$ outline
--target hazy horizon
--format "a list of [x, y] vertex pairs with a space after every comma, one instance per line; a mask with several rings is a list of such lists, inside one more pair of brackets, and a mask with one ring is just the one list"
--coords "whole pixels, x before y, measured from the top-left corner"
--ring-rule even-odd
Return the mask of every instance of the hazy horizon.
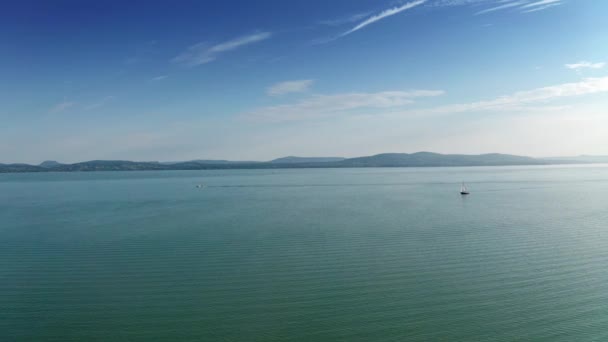
[[261, 2], [237, 1], [230, 4], [192, 1], [178, 7], [169, 2], [139, 3], [112, 1], [94, 4], [71, 1], [40, 2], [26, 1], [6, 3], [0, 17], [0, 41], [2, 45], [0, 99], [0, 162], [36, 164], [48, 159], [68, 163], [90, 160], [148, 160], [167, 161], [201, 159], [268, 160], [288, 155], [357, 157], [392, 152], [431, 151], [446, 154], [500, 153], [536, 157], [608, 155], [608, 2], [596, 0], [453, 0], [288, 2], [274, 0]]
[[[38, 161], [28, 162], [20, 162], [20, 163], [32, 165], [38, 165], [44, 162], [57, 162], [61, 164], [69, 164], [100, 160], [106, 160], [108, 161], [117, 160], [139, 162], [150, 162], [173, 163], [184, 162], [198, 160], [242, 162], [268, 162], [287, 157], [308, 158], [343, 158], [347, 159], [351, 158], [366, 157], [381, 154], [404, 154], [427, 153], [436, 153], [444, 155], [472, 155], [495, 154], [511, 155], [541, 159], [577, 158], [582, 157], [596, 158], [607, 157], [606, 155], [593, 155], [587, 154], [556, 156], [540, 156], [518, 155], [498, 152], [478, 153], [444, 153], [432, 151], [397, 152], [392, 151], [393, 152], [383, 152], [366, 155], [340, 156], [338, 155], [316, 155], [312, 156], [308, 155], [292, 155], [294, 154], [278, 156], [268, 159], [251, 159], [215, 158], [203, 158], [205, 157], [180, 160], [172, 160], [128, 159], [105, 159], [95, 158], [72, 161], [65, 161], [49, 158]], [[20, 164], [9, 161], [0, 160], [0, 164]]]

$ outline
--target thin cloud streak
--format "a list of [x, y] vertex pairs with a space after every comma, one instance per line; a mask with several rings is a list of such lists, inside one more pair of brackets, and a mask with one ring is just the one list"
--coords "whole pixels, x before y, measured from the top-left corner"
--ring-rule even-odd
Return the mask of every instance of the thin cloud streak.
[[343, 37], [359, 30], [369, 25], [381, 20], [385, 18], [399, 13], [412, 8], [423, 4], [427, 2], [427, 0], [417, 0], [405, 4], [401, 6], [385, 10], [380, 13], [369, 18], [360, 23], [353, 28], [341, 34], [339, 37]]
[[389, 91], [373, 93], [348, 93], [332, 95], [316, 95], [292, 104], [271, 106], [258, 109], [245, 114], [245, 118], [260, 119], [271, 121], [294, 121], [345, 114], [350, 111], [373, 108], [378, 109], [385, 109], [401, 107], [413, 103], [415, 98], [439, 96], [445, 93], [440, 90], [413, 90], [411, 91]]
[[589, 69], [599, 69], [603, 68], [606, 64], [605, 62], [591, 63], [593, 62], [585, 61], [580, 61], [580, 62], [569, 64], [565, 64], [565, 68], [576, 70], [588, 68]]
[[482, 10], [475, 13], [477, 15], [485, 14], [507, 9], [514, 8], [521, 10], [521, 13], [528, 13], [535, 12], [547, 9], [556, 6], [560, 5], [562, 0], [543, 0], [535, 1], [531, 2], [531, 0], [504, 0], [499, 2], [500, 5]]
[[314, 82], [313, 80], [308, 79], [306, 80], [301, 80], [287, 81], [278, 83], [271, 86], [267, 90], [267, 94], [271, 96], [277, 96], [286, 94], [291, 93], [299, 93], [308, 91]]
[[154, 77], [150, 80], [153, 81], [160, 81], [165, 79], [169, 76], [167, 75], [159, 75], [161, 76]]
[[551, 86], [539, 88], [527, 91], [522, 91], [506, 96], [502, 96], [492, 100], [474, 102], [465, 104], [459, 104], [449, 105], [418, 111], [417, 114], [452, 114], [472, 111], [489, 110], [498, 111], [511, 110], [526, 110], [526, 106], [537, 103], [542, 103], [563, 98], [608, 92], [608, 77], [602, 77], [600, 78], [586, 78], [579, 82], [567, 83]]
[[488, 2], [492, 0], [438, 0], [426, 6], [433, 7], [451, 7], [469, 5], [476, 5], [484, 2]]
[[96, 103], [84, 107], [85, 110], [90, 110], [97, 109], [105, 105], [115, 97], [113, 96], [106, 96], [100, 101]]
[[319, 22], [320, 25], [331, 26], [338, 26], [355, 22], [360, 20], [370, 15], [370, 12], [366, 12], [364, 13], [358, 13], [348, 16], [335, 19], [325, 20]]
[[222, 52], [234, 50], [242, 46], [250, 44], [261, 41], [267, 39], [271, 37], [271, 33], [267, 32], [257, 33], [252, 35], [244, 36], [235, 39], [213, 46], [209, 51], [213, 53], [217, 53]]
[[555, 3], [543, 6], [533, 8], [528, 10], [522, 11], [522, 13], [531, 13], [540, 11], [557, 6], [561, 5], [561, 3], [557, 2], [559, 3]]
[[501, 10], [510, 8], [517, 7], [526, 3], [525, 1], [516, 1], [494, 7], [480, 11], [476, 12], [475, 15], [479, 15], [493, 12]]
[[74, 106], [77, 103], [70, 101], [64, 101], [60, 103], [59, 103], [49, 110], [50, 115], [51, 114], [54, 114], [62, 112]]
[[533, 7], [546, 5], [559, 3], [562, 0], [542, 0], [535, 2], [531, 3], [521, 6], [522, 9]]
[[561, 4], [557, 3], [555, 4], [549, 5], [536, 8], [524, 11], [521, 12], [523, 13], [531, 13], [541, 11], [550, 8], [560, 5]]
[[243, 36], [209, 47], [206, 42], [197, 43], [189, 47], [183, 52], [171, 60], [174, 63], [181, 64], [189, 67], [193, 67], [211, 62], [215, 60], [223, 53], [235, 50], [241, 47], [269, 39], [273, 34], [269, 32], [261, 32], [250, 35]]

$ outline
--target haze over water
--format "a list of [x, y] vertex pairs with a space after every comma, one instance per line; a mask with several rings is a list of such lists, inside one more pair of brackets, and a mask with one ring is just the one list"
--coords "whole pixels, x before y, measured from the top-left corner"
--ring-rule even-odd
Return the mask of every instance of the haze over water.
[[[387, 341], [471, 340], [599, 341], [608, 339], [608, 231], [608, 165], [588, 166], [259, 170], [0, 174], [0, 340], [5, 341]], [[472, 194], [466, 198], [459, 195], [460, 181], [466, 181]]]

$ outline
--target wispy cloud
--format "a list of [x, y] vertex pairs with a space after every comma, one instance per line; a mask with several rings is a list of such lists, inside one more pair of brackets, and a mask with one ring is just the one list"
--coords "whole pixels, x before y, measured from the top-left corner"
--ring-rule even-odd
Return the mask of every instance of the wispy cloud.
[[509, 95], [496, 98], [491, 100], [481, 101], [463, 104], [456, 104], [437, 107], [424, 110], [418, 113], [425, 114], [439, 114], [456, 113], [472, 111], [491, 110], [495, 111], [524, 110], [537, 107], [526, 107], [532, 105], [543, 104], [548, 102], [565, 98], [600, 93], [608, 92], [608, 77], [600, 78], [587, 78], [577, 82], [560, 84], [526, 91], [522, 91]]
[[333, 26], [338, 26], [351, 23], [356, 22], [370, 15], [370, 12], [365, 12], [363, 13], [357, 13], [347, 16], [334, 19], [324, 20], [319, 22], [320, 25]]
[[440, 90], [414, 90], [410, 91], [390, 91], [371, 93], [349, 93], [330, 95], [316, 95], [297, 102], [293, 104], [270, 106], [255, 110], [246, 114], [246, 117], [253, 118], [264, 119], [272, 121], [286, 121], [301, 120], [343, 114], [357, 110], [368, 109], [385, 109], [401, 107], [413, 103], [415, 98], [437, 96], [442, 95], [444, 92]]
[[451, 7], [458, 6], [471, 5], [475, 5], [486, 2], [493, 1], [491, 0], [438, 0], [434, 2], [427, 5], [427, 6], [432, 7]]
[[561, 4], [560, 0], [543, 0], [533, 3], [529, 4], [525, 6], [522, 6], [521, 9], [525, 9], [521, 12], [523, 13], [528, 13], [540, 11], [553, 7], [557, 6]]
[[479, 15], [493, 12], [501, 10], [520, 6], [527, 3], [524, 1], [514, 1], [512, 2], [504, 3], [504, 4], [476, 12], [475, 15]]
[[603, 68], [606, 64], [605, 62], [599, 62], [595, 63], [587, 61], [580, 61], [580, 62], [569, 64], [565, 64], [565, 67], [569, 69], [577, 70], [584, 69], [599, 69]]
[[60, 103], [59, 103], [53, 107], [49, 110], [49, 113], [54, 114], [62, 112], [74, 106], [77, 103], [70, 101], [64, 101]]
[[150, 80], [153, 81], [160, 81], [165, 79], [169, 76], [167, 75], [159, 75], [161, 76], [154, 77]]
[[539, 0], [535, 1], [527, 0], [503, 0], [498, 2], [499, 5], [495, 6], [476, 12], [475, 15], [485, 14], [502, 10], [510, 9], [515, 8], [521, 11], [521, 13], [528, 13], [540, 11], [548, 8], [560, 5], [562, 0]]
[[348, 35], [385, 18], [399, 13], [417, 6], [424, 4], [428, 0], [415, 0], [417, 1], [412, 1], [400, 6], [388, 9], [383, 11], [378, 14], [372, 16], [365, 20], [361, 22], [351, 29], [341, 34], [339, 37], [342, 37]]
[[84, 107], [85, 110], [93, 110], [99, 108], [103, 106], [113, 99], [114, 99], [114, 96], [107, 96], [97, 102]]
[[183, 52], [172, 59], [172, 62], [192, 67], [208, 63], [217, 59], [219, 55], [226, 52], [238, 49], [238, 48], [268, 39], [273, 35], [269, 32], [260, 32], [253, 34], [239, 37], [216, 45], [210, 46], [205, 42], [198, 43], [189, 47]]
[[529, 13], [541, 11], [546, 9], [560, 5], [562, 3], [556, 3], [554, 4], [553, 4], [537, 7], [527, 10], [522, 11], [522, 13]]
[[483, 111], [516, 112], [524, 112], [555, 111], [565, 109], [563, 103], [556, 101], [574, 97], [608, 92], [608, 77], [586, 78], [577, 82], [565, 83], [518, 92], [488, 100], [465, 103], [460, 103], [417, 109], [402, 108], [415, 102], [415, 98], [441, 96], [445, 91], [436, 90], [391, 91], [372, 93], [350, 93], [331, 95], [316, 95], [292, 104], [279, 105], [260, 108], [245, 114], [246, 117], [271, 121], [291, 121], [306, 120], [350, 114], [369, 114], [370, 110], [380, 113], [395, 115], [441, 115]]
[[522, 10], [523, 9], [534, 7], [542, 6], [546, 5], [559, 3], [562, 0], [542, 0], [534, 2], [521, 6]]
[[278, 83], [271, 86], [267, 89], [267, 94], [271, 96], [276, 96], [291, 93], [298, 93], [308, 91], [314, 82], [314, 81], [309, 79], [307, 80], [301, 80], [287, 81]]

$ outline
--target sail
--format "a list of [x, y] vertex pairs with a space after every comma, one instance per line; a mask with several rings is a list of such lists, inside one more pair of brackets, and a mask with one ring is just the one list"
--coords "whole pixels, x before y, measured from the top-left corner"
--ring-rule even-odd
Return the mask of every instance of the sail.
[[467, 192], [467, 189], [464, 183], [462, 183], [461, 188], [461, 190], [459, 191], [463, 192]]

